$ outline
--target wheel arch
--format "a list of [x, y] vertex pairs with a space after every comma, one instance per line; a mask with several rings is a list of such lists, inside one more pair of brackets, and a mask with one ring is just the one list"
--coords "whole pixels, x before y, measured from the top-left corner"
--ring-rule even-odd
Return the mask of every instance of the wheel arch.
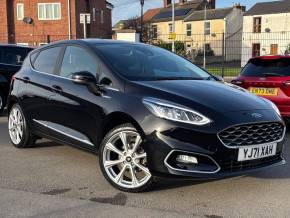
[[103, 127], [101, 133], [100, 142], [105, 137], [107, 133], [115, 127], [123, 124], [128, 123], [132, 124], [138, 131], [143, 137], [145, 135], [141, 127], [135, 119], [131, 116], [126, 113], [122, 112], [114, 112], [108, 115], [107, 115], [103, 122], [102, 127]]
[[6, 104], [7, 108], [7, 112], [9, 112], [14, 104], [18, 103], [18, 99], [14, 96], [10, 96], [7, 102], [7, 106]]

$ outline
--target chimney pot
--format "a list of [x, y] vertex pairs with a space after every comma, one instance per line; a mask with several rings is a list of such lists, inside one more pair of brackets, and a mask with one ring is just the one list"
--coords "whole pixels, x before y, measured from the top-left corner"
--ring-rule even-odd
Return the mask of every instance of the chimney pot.
[[211, 9], [215, 9], [216, 7], [216, 0], [208, 0], [209, 5]]
[[164, 8], [169, 7], [171, 5], [172, 1], [173, 0], [163, 0], [164, 4]]

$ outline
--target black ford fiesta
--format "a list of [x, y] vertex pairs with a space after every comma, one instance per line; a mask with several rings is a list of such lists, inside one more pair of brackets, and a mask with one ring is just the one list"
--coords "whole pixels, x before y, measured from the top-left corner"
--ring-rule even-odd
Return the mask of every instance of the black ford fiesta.
[[168, 51], [149, 45], [103, 40], [77, 40], [73, 41], [64, 41], [48, 45], [35, 50], [27, 57], [21, 69], [13, 78], [8, 104], [9, 120], [9, 133], [12, 144], [18, 148], [32, 147], [38, 139], [45, 138], [85, 149], [99, 154], [99, 164], [106, 179], [115, 187], [123, 191], [140, 192], [150, 188], [157, 177], [204, 178], [217, 178], [243, 174], [262, 168], [284, 164], [283, 149], [285, 126], [275, 105], [267, 100], [255, 96], [243, 89], [227, 84], [186, 60]]

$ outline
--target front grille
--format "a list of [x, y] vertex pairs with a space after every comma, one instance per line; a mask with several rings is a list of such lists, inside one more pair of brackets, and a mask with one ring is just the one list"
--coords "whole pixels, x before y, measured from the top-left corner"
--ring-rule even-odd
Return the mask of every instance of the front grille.
[[284, 126], [280, 123], [259, 123], [255, 124], [252, 124], [242, 125], [231, 127], [225, 130], [224, 130], [218, 134], [219, 138], [222, 142], [225, 145], [231, 147], [247, 146], [263, 144], [281, 140], [283, 136], [284, 132]]
[[248, 170], [252, 169], [266, 166], [277, 163], [278, 162], [282, 160], [281, 153], [279, 153], [274, 156], [260, 159], [241, 162], [234, 161], [228, 162], [224, 162], [220, 163], [221, 171], [224, 172], [233, 172], [241, 170]]

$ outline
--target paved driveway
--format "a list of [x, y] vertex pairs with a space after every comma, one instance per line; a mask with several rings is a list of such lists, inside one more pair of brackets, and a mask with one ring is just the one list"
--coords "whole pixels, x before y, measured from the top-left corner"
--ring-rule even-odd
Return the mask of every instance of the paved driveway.
[[[290, 166], [287, 165], [267, 170], [247, 176], [207, 182], [200, 182], [162, 181], [152, 192], [140, 194], [133, 194], [123, 193], [111, 187], [102, 176], [95, 155], [71, 147], [50, 142], [43, 142], [36, 148], [20, 150], [13, 147], [9, 142], [6, 127], [6, 118], [1, 117], [0, 122], [0, 217], [106, 217], [110, 216], [127, 217], [175, 217], [179, 216], [216, 218], [227, 217], [290, 217]], [[286, 159], [290, 158], [289, 138], [290, 134], [287, 132]]]

